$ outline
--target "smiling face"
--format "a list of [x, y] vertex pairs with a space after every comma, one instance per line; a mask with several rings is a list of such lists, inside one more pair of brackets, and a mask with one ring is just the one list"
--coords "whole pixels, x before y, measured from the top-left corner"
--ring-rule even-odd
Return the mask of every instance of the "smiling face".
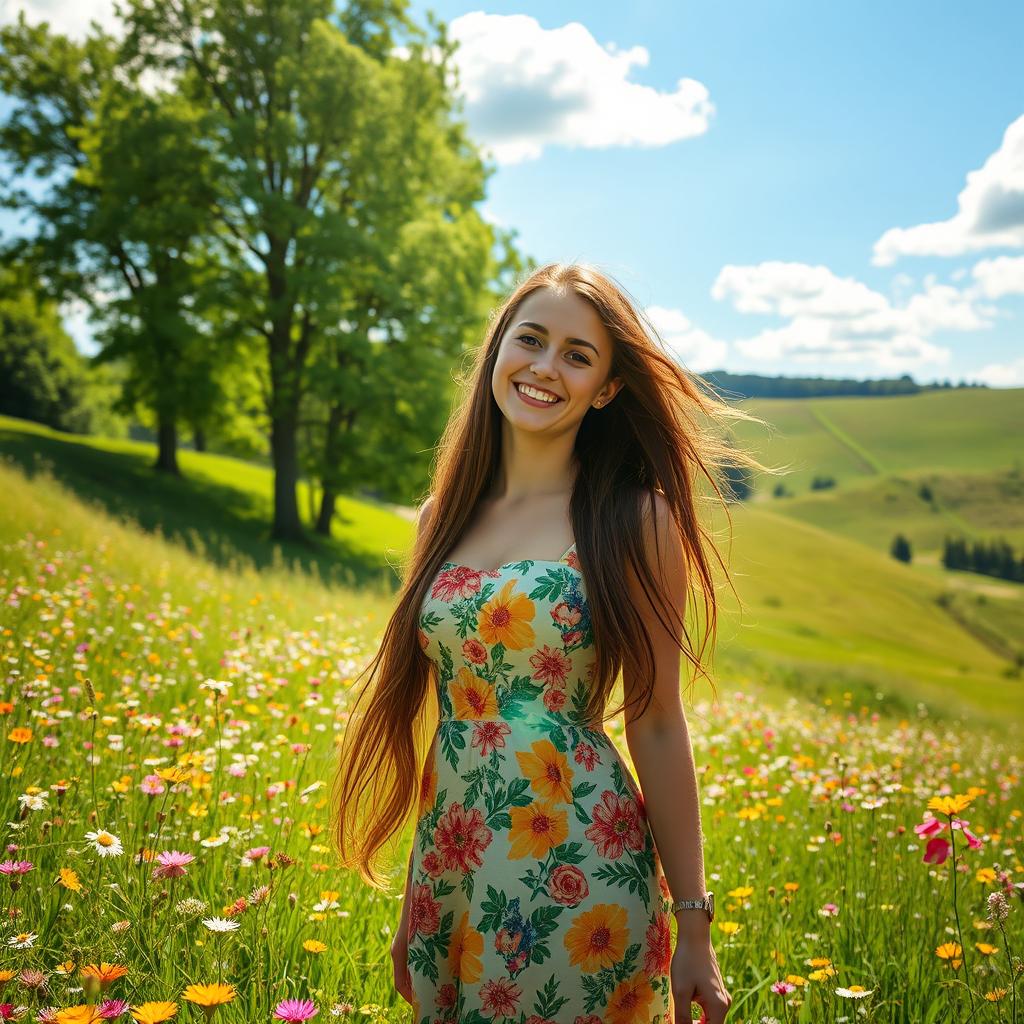
[[591, 407], [602, 408], [622, 386], [618, 378], [610, 379], [613, 343], [597, 312], [586, 300], [571, 292], [558, 294], [542, 287], [530, 294], [520, 305], [500, 342], [492, 379], [492, 391], [499, 407], [510, 422], [525, 429], [535, 430], [580, 421]]

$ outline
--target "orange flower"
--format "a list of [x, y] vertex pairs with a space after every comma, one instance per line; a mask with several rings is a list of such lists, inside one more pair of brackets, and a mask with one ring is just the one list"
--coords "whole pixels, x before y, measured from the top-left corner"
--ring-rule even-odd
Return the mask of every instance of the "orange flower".
[[183, 994], [183, 998], [204, 1008], [208, 1009], [231, 1002], [236, 996], [234, 985], [214, 983], [212, 984], [191, 984], [187, 986]]
[[173, 783], [183, 782], [189, 779], [192, 773], [190, 768], [178, 766], [157, 769], [156, 774], [165, 781], [169, 781]]
[[100, 1015], [100, 1007], [92, 1004], [84, 1004], [58, 1011], [54, 1018], [55, 1024], [90, 1024], [103, 1019]]
[[477, 676], [467, 666], [462, 666], [450, 686], [451, 697], [456, 718], [464, 720], [492, 720], [498, 717], [498, 706], [495, 688], [491, 683]]
[[958, 795], [956, 796], [937, 796], [930, 799], [927, 805], [928, 809], [949, 815], [958, 815], [973, 802], [974, 795]]
[[464, 983], [476, 983], [482, 975], [482, 963], [480, 957], [483, 950], [484, 940], [483, 935], [469, 924], [469, 914], [466, 910], [452, 934], [448, 960], [449, 969], [452, 975]]
[[508, 650], [519, 650], [535, 645], [535, 635], [531, 624], [535, 611], [535, 605], [526, 595], [513, 593], [517, 580], [511, 577], [496, 595], [484, 604], [480, 611], [478, 621], [478, 631], [483, 641], [489, 645], [500, 643]]
[[532, 789], [545, 799], [569, 803], [573, 800], [571, 783], [573, 776], [573, 772], [564, 753], [558, 751], [550, 739], [543, 739], [532, 743], [533, 753], [516, 751], [516, 757], [523, 775], [530, 780]]
[[82, 967], [81, 973], [84, 978], [95, 978], [100, 982], [101, 986], [105, 987], [128, 973], [128, 967], [121, 965], [102, 962], [98, 964], [88, 964]]
[[563, 940], [573, 966], [580, 966], [585, 973], [594, 973], [603, 968], [611, 967], [623, 958], [628, 934], [626, 910], [620, 905], [601, 903], [578, 915], [567, 930]]
[[61, 868], [57, 879], [57, 883], [70, 890], [78, 892], [82, 892], [82, 887], [78, 875], [73, 869], [67, 868]]
[[13, 711], [15, 706], [12, 702], [6, 701], [0, 701], [0, 714], [9, 714]]
[[620, 982], [610, 997], [604, 1017], [605, 1024], [643, 1024], [651, 1018], [649, 1007], [654, 995], [654, 990], [648, 978], [640, 972]]
[[565, 841], [568, 836], [568, 815], [566, 809], [560, 808], [551, 801], [535, 800], [525, 807], [510, 807], [509, 812], [511, 823], [508, 835], [509, 841], [509, 859], [528, 857], [539, 859], [546, 857], [550, 850]]
[[130, 1013], [138, 1024], [161, 1024], [175, 1015], [178, 1009], [177, 1003], [169, 1001], [150, 1001], [130, 1008]]
[[10, 742], [21, 744], [25, 744], [31, 741], [33, 735], [31, 730], [25, 727], [15, 727], [9, 732], [7, 737]]

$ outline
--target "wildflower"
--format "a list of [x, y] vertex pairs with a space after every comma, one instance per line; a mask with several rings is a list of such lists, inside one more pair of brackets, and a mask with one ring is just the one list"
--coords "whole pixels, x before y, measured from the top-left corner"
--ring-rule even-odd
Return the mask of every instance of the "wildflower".
[[195, 898], [188, 898], [178, 902], [175, 907], [176, 912], [181, 916], [192, 917], [198, 916], [206, 912], [208, 905], [206, 902]]
[[262, 885], [253, 888], [248, 897], [248, 901], [251, 906], [256, 906], [263, 902], [268, 896], [270, 892], [270, 887], [266, 885]]
[[182, 995], [185, 999], [203, 1008], [208, 1019], [212, 1017], [218, 1006], [232, 1002], [236, 995], [234, 985], [215, 983], [213, 984], [189, 984]]
[[303, 942], [303, 947], [308, 953], [317, 954], [324, 952], [328, 948], [326, 944], [319, 940], [313, 939], [308, 939]]
[[157, 855], [158, 865], [153, 872], [153, 878], [174, 878], [186, 874], [186, 866], [195, 860], [194, 855], [177, 851], [166, 851]]
[[39, 793], [26, 793], [19, 796], [19, 804], [24, 808], [34, 811], [46, 809], [46, 800], [49, 794], [43, 791]]
[[874, 990], [869, 990], [857, 985], [852, 985], [848, 988], [838, 987], [835, 990], [836, 994], [842, 997], [858, 999], [863, 998], [871, 994]]
[[45, 973], [39, 970], [31, 969], [23, 969], [19, 975], [19, 980], [22, 986], [33, 991], [42, 991], [46, 989], [47, 985], [47, 977]]
[[128, 930], [131, 926], [131, 922], [128, 920], [119, 920], [111, 924], [110, 929], [114, 934], [120, 934]]
[[214, 917], [203, 920], [203, 924], [211, 931], [221, 933], [229, 932], [237, 930], [240, 926], [239, 922], [218, 917]]
[[96, 852], [101, 856], [120, 856], [123, 852], [123, 847], [120, 839], [108, 831], [101, 829], [94, 832], [86, 833], [85, 839], [92, 844]]
[[17, 727], [9, 731], [7, 738], [10, 742], [18, 744], [25, 744], [31, 741], [32, 737], [32, 731], [25, 727]]
[[259, 860], [265, 856], [270, 850], [270, 846], [261, 846], [248, 849], [243, 856], [247, 859], [254, 862]]
[[830, 917], [838, 916], [839, 910], [838, 906], [833, 903], [826, 903], [818, 911], [821, 916]]
[[937, 956], [942, 959], [949, 961], [954, 970], [958, 969], [962, 962], [962, 948], [957, 942], [948, 942], [937, 947], [935, 951]]
[[927, 805], [928, 809], [949, 815], [958, 815], [973, 802], [974, 796], [970, 795], [960, 795], [956, 796], [937, 796], [930, 799]]
[[146, 795], [152, 797], [163, 794], [166, 788], [163, 784], [163, 781], [159, 775], [152, 774], [144, 777], [138, 788]]
[[99, 1015], [99, 1008], [91, 1004], [85, 1004], [58, 1011], [52, 1019], [57, 1024], [90, 1024], [101, 1019]]
[[130, 1012], [137, 1024], [159, 1024], [168, 1020], [176, 1014], [178, 1009], [177, 1003], [168, 1001], [151, 1001], [130, 1008]]
[[1005, 894], [998, 891], [989, 894], [987, 898], [988, 912], [989, 919], [995, 921], [1002, 921], [1007, 918], [1009, 911], [1009, 906]]
[[127, 1000], [119, 999], [107, 999], [100, 1006], [100, 1017], [105, 1020], [115, 1019], [123, 1014], [128, 1008], [129, 1004]]
[[122, 977], [128, 973], [128, 968], [124, 965], [101, 962], [97, 964], [88, 964], [82, 967], [81, 974], [84, 978], [92, 978], [97, 980], [104, 989], [114, 981]]
[[274, 1010], [274, 1015], [277, 1019], [294, 1024], [301, 1024], [317, 1014], [318, 1010], [311, 1000], [288, 999], [280, 1002]]
[[181, 783], [189, 779], [192, 774], [191, 768], [182, 766], [175, 766], [168, 768], [158, 768], [156, 773], [158, 777], [173, 784]]
[[80, 881], [77, 874], [73, 869], [67, 868], [60, 868], [56, 883], [72, 891], [81, 892], [82, 888]]
[[28, 932], [26, 933], [19, 933], [8, 938], [7, 943], [9, 947], [20, 949], [26, 949], [31, 947], [35, 942], [38, 936], [34, 933]]
[[796, 986], [790, 982], [786, 981], [777, 981], [771, 985], [771, 991], [777, 994], [786, 995], [795, 990]]

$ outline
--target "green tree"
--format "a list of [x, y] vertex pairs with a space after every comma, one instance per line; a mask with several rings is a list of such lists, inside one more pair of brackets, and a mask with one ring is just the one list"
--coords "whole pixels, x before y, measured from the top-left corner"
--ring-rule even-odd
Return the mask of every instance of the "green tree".
[[[328, 0], [296, 0], [288, 4], [215, 0], [193, 5], [176, 0], [130, 0], [125, 12], [131, 48], [143, 65], [176, 78], [180, 93], [205, 114], [208, 136], [224, 171], [215, 217], [226, 249], [233, 244], [227, 306], [247, 310], [248, 327], [264, 340], [268, 381], [267, 414], [274, 471], [274, 537], [302, 536], [295, 486], [303, 465], [299, 434], [307, 401], [310, 439], [320, 454], [305, 460], [326, 482], [321, 518], [328, 520], [338, 486], [380, 468], [365, 445], [399, 420], [396, 386], [413, 391], [401, 363], [440, 385], [429, 400], [441, 401], [440, 371], [465, 342], [467, 325], [480, 322], [479, 293], [492, 268], [490, 231], [472, 205], [482, 195], [486, 171], [453, 113], [451, 51], [442, 28], [431, 38], [407, 19], [404, 0], [352, 3], [337, 11]], [[445, 272], [433, 274], [431, 286], [404, 276], [429, 255], [417, 233], [435, 243], [432, 259]], [[394, 341], [395, 349], [371, 341], [379, 330]]]

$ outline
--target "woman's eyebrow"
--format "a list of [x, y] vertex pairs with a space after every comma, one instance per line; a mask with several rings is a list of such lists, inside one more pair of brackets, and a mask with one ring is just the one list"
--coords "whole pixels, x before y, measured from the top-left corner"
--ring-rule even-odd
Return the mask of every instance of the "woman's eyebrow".
[[[549, 333], [544, 326], [535, 322], [527, 321], [523, 321], [516, 325], [517, 327], [528, 327], [546, 335]], [[566, 339], [568, 343], [575, 345], [584, 346], [593, 350], [595, 354], [599, 355], [598, 349], [591, 343], [582, 339], [574, 338], [571, 337]]]

